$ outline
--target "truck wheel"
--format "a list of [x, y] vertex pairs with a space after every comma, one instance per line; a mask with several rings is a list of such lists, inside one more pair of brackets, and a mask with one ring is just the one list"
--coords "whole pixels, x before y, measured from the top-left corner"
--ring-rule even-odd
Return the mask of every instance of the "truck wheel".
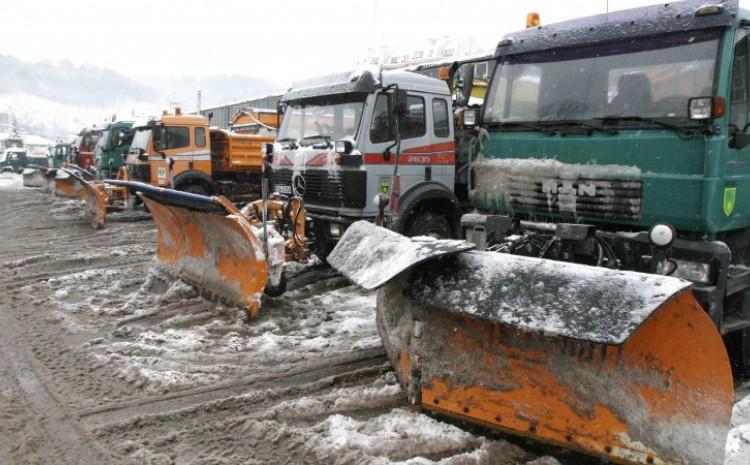
[[419, 236], [428, 236], [436, 238], [451, 238], [452, 236], [450, 225], [446, 217], [429, 211], [423, 211], [415, 215], [407, 224], [405, 228], [405, 235], [410, 237]]

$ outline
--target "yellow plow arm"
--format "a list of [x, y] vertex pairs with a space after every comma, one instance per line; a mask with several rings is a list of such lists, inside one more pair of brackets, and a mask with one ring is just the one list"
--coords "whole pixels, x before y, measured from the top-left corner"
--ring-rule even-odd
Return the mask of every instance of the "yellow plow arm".
[[[423, 244], [386, 232], [391, 241], [400, 241], [398, 257], [384, 261], [403, 271], [399, 278], [386, 281], [377, 294], [377, 322], [380, 335], [398, 376], [412, 402], [436, 413], [624, 464], [722, 465], [733, 399], [732, 373], [722, 338], [710, 319], [691, 294], [688, 283], [679, 279], [489, 252], [455, 252], [411, 266], [402, 258], [415, 250], [423, 250]], [[371, 287], [381, 282], [365, 270], [387, 269], [377, 245], [358, 249], [367, 229], [383, 236], [382, 228], [354, 224], [351, 239], [347, 230], [328, 262], [358, 283]], [[339, 253], [339, 248], [351, 251], [347, 257]]]

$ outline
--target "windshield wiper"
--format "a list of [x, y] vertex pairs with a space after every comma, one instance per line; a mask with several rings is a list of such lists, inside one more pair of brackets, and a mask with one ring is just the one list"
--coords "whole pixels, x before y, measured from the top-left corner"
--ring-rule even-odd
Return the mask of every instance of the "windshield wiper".
[[307, 140], [318, 139], [324, 139], [327, 147], [331, 147], [331, 137], [327, 135], [317, 134], [312, 134], [314, 135], [305, 136], [300, 139], [300, 145], [302, 145], [302, 142]]
[[281, 138], [276, 140], [276, 142], [282, 144], [285, 142], [289, 142], [291, 143], [287, 145], [291, 150], [296, 149], [296, 145], [297, 141], [295, 138], [291, 137], [287, 137], [285, 138]]
[[610, 115], [602, 117], [596, 119], [602, 122], [603, 125], [615, 125], [620, 121], [641, 122], [654, 125], [673, 130], [679, 134], [677, 135], [692, 137], [696, 130], [696, 128], [687, 127], [663, 121], [658, 119], [633, 115], [626, 116]]
[[559, 125], [572, 126], [577, 126], [589, 129], [595, 131], [599, 131], [604, 132], [610, 135], [617, 135], [618, 131], [617, 130], [589, 123], [584, 121], [574, 120], [557, 120], [553, 121], [550, 121], [548, 125], [551, 126]]
[[544, 133], [545, 135], [552, 136], [556, 134], [556, 131], [547, 128], [541, 125], [533, 123], [525, 122], [496, 122], [488, 124], [490, 127], [505, 128], [525, 128], [534, 130], [540, 132]]

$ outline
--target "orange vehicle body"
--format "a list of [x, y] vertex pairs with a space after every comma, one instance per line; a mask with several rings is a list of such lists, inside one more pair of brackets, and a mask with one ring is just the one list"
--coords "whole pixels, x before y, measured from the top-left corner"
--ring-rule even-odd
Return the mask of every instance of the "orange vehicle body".
[[[195, 115], [183, 115], [178, 111], [172, 115], [162, 115], [159, 119], [150, 121], [148, 125], [135, 128], [136, 135], [127, 158], [129, 179], [154, 185], [210, 195], [219, 193], [233, 197], [259, 192], [261, 169], [264, 157], [263, 151], [266, 143], [273, 143], [275, 135], [261, 135], [233, 133], [223, 129], [209, 128], [207, 118]], [[138, 131], [148, 131], [139, 138]], [[238, 191], [236, 195], [228, 191]]]

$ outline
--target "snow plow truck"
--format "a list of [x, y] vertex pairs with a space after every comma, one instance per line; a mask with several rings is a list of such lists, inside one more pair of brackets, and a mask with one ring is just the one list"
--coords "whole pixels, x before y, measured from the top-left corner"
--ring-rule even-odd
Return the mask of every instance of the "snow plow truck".
[[750, 150], [748, 131], [748, 13], [733, 2], [684, 1], [590, 17], [509, 34], [497, 44], [495, 68], [481, 114], [477, 155], [470, 160], [468, 198], [473, 210], [460, 218], [467, 244], [406, 238], [361, 221], [349, 227], [328, 261], [359, 285], [378, 290], [377, 323], [384, 345], [411, 402], [428, 411], [625, 464], [722, 464], [733, 401], [733, 375], [747, 375], [750, 358], [749, 247], [750, 208], [741, 192], [750, 186], [748, 166], [742, 161]]
[[[260, 195], [260, 177], [264, 146], [275, 138], [271, 135], [234, 134], [227, 131], [208, 127], [208, 121], [204, 116], [183, 115], [178, 107], [173, 115], [164, 113], [161, 117], [119, 124], [111, 131], [103, 131], [111, 146], [107, 158], [107, 168], [111, 167], [123, 145], [128, 144], [126, 163], [116, 173], [116, 179], [106, 179], [99, 181], [87, 180], [80, 171], [72, 174], [65, 170], [56, 176], [76, 185], [71, 190], [86, 201], [86, 206], [92, 225], [96, 228], [103, 226], [107, 211], [127, 209], [134, 203], [126, 184], [116, 184], [115, 181], [130, 181], [156, 186], [171, 187], [177, 190], [206, 195], [215, 193], [225, 195], [236, 201], [256, 200]], [[112, 137], [119, 131], [124, 134], [116, 141]], [[105, 163], [104, 150], [100, 163]]]
[[272, 262], [297, 259], [311, 248], [361, 287], [378, 290], [376, 322], [387, 353], [410, 401], [431, 412], [623, 464], [722, 465], [733, 400], [733, 370], [740, 376], [748, 367], [750, 209], [741, 193], [750, 186], [748, 103], [748, 27], [750, 15], [736, 3], [689, 0], [590, 17], [509, 34], [499, 42], [493, 58], [495, 66], [480, 113], [454, 97], [446, 82], [403, 71], [366, 71], [319, 78], [294, 87], [282, 100], [288, 107], [271, 155], [275, 193], [244, 212], [225, 204], [226, 199], [127, 186], [170, 214], [155, 218], [159, 231], [158, 260], [179, 275], [255, 312]]
[[[454, 136], [451, 90], [445, 81], [406, 71], [363, 70], [327, 76], [295, 85], [282, 99], [287, 106], [277, 142], [266, 146], [265, 160], [261, 166], [265, 194], [249, 208], [238, 209], [224, 196], [212, 197], [163, 189], [153, 189], [131, 182], [110, 181], [114, 185], [126, 187], [140, 196], [149, 208], [159, 230], [158, 260], [173, 274], [199, 287], [207, 295], [243, 305], [251, 315], [256, 315], [262, 291], [274, 294], [284, 289], [283, 266], [273, 267], [273, 280], [263, 278], [269, 273], [257, 271], [267, 266], [272, 254], [277, 257], [275, 263], [306, 260], [311, 251], [330, 246], [328, 230], [321, 232], [321, 219], [306, 208], [308, 202], [315, 207], [321, 202], [340, 208], [371, 211], [374, 218], [379, 212], [367, 199], [368, 194], [381, 195], [391, 179], [396, 158], [419, 166], [420, 174], [431, 169], [429, 161], [435, 156], [435, 180], [453, 186]], [[399, 144], [390, 139], [400, 132], [388, 126], [398, 107], [403, 131], [422, 132], [415, 141], [404, 141], [403, 155]], [[375, 149], [355, 144], [370, 144], [359, 133], [369, 134], [371, 124], [379, 138]], [[266, 226], [261, 235], [281, 248], [274, 248], [252, 234], [248, 224]], [[423, 126], [434, 110], [440, 114], [436, 132]], [[411, 104], [413, 113], [407, 115], [406, 108]], [[295, 184], [284, 183], [285, 178], [295, 180]]]

